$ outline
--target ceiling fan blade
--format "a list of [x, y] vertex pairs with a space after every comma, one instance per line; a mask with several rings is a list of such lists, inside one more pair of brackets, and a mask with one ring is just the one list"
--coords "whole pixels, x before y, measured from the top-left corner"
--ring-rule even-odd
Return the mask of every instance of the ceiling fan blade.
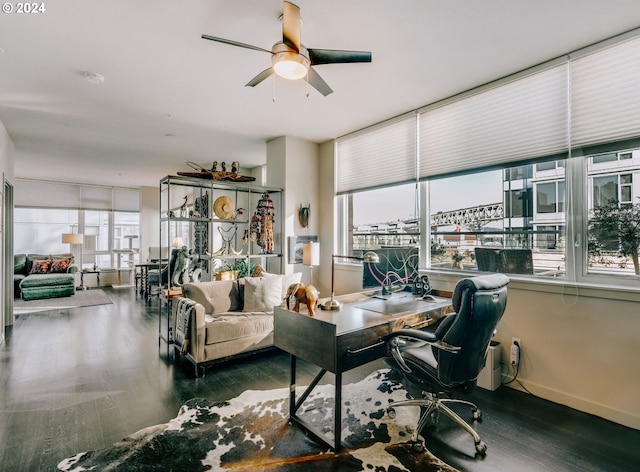
[[245, 86], [249, 86], [253, 87], [257, 85], [263, 81], [274, 73], [273, 67], [269, 67], [260, 73], [245, 85]]
[[346, 63], [371, 62], [371, 52], [365, 51], [352, 51], [340, 50], [318, 49], [308, 49], [309, 56], [311, 61], [311, 65], [338, 63]]
[[267, 50], [259, 47], [243, 43], [227, 39], [212, 36], [204, 34], [201, 37], [205, 39], [226, 44], [245, 48], [268, 53], [273, 55], [272, 51]]
[[298, 6], [286, 1], [285, 0], [282, 19], [283, 31], [283, 42], [288, 46], [293, 48], [298, 52], [300, 51], [301, 35], [300, 10]]
[[308, 71], [308, 83], [314, 87], [317, 90], [324, 96], [330, 95], [333, 91], [320, 75], [311, 67], [310, 67]]

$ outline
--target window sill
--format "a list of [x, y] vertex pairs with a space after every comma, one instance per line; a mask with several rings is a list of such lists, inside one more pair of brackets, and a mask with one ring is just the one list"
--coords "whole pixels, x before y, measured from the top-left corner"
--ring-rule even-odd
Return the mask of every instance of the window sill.
[[[636, 302], [640, 302], [640, 287], [629, 287], [580, 282], [569, 282], [562, 279], [534, 279], [510, 274], [506, 274], [510, 279], [509, 286], [515, 289], [544, 293], [559, 294], [565, 296], [574, 296]], [[481, 274], [474, 271], [454, 270], [445, 271], [421, 270], [420, 272], [428, 275], [432, 287], [442, 290], [453, 291], [456, 282], [460, 279], [466, 277], [473, 277]]]

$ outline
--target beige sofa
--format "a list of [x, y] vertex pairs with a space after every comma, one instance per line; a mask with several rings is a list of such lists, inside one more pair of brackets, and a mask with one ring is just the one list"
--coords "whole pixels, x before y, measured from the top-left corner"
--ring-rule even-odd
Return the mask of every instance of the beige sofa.
[[235, 357], [258, 352], [273, 347], [273, 307], [282, 305], [285, 294], [290, 284], [301, 282], [301, 273], [287, 275], [268, 274], [262, 277], [246, 277], [239, 280], [224, 280], [183, 284], [182, 289], [183, 295], [174, 298], [172, 308], [172, 329], [177, 360], [181, 355], [194, 365], [196, 376], [203, 375], [206, 366]]

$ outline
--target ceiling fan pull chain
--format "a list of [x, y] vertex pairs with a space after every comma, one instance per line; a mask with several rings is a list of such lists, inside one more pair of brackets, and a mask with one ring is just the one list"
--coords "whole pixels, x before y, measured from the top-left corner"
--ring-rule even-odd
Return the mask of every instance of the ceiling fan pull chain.
[[274, 73], [273, 78], [273, 95], [272, 100], [274, 104], [276, 101], [276, 76]]

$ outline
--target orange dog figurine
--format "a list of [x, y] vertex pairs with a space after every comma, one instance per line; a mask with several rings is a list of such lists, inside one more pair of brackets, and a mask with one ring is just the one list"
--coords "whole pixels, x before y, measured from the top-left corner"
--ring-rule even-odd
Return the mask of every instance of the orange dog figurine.
[[290, 309], [290, 297], [293, 296], [295, 300], [293, 311], [298, 312], [300, 311], [300, 304], [303, 303], [307, 305], [309, 315], [314, 317], [319, 295], [319, 291], [312, 285], [305, 285], [301, 283], [294, 283], [289, 286], [285, 297], [287, 309]]

